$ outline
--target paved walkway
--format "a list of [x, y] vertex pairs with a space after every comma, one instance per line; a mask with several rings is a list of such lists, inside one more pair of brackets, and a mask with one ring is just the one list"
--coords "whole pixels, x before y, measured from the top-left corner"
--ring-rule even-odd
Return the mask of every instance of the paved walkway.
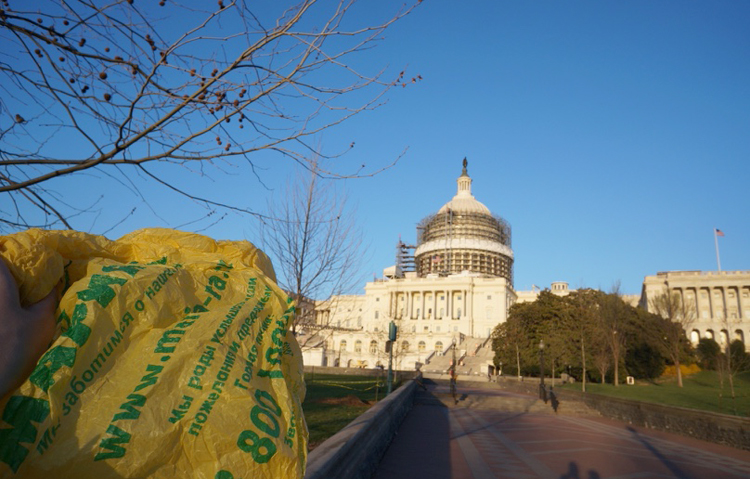
[[460, 401], [454, 406], [445, 386], [431, 383], [426, 392], [419, 391], [414, 407], [405, 420], [381, 463], [374, 479], [479, 479], [502, 478], [588, 479], [611, 478], [750, 478], [750, 452], [661, 432], [632, 427], [622, 423], [603, 419], [583, 409], [577, 410], [563, 403], [556, 415], [549, 406], [532, 398], [498, 390], [496, 385], [475, 385], [469, 388], [459, 386]]

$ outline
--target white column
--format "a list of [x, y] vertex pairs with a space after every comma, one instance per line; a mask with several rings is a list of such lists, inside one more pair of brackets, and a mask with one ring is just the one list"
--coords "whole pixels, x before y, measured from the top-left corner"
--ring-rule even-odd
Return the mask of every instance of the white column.
[[451, 297], [452, 291], [446, 288], [445, 294], [446, 300], [446, 316], [448, 320], [452, 319], [452, 299]]
[[469, 290], [463, 290], [462, 294], [463, 296], [463, 305], [462, 309], [463, 313], [466, 317], [469, 317], [467, 303], [468, 305], [467, 292]]

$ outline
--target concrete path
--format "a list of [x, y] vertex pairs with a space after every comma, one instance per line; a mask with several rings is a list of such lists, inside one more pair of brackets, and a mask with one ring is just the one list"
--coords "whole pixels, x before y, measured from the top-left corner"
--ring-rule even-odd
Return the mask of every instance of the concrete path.
[[445, 385], [426, 380], [427, 390], [418, 392], [414, 407], [405, 420], [381, 462], [374, 479], [479, 479], [502, 478], [587, 479], [612, 478], [750, 478], [750, 452], [665, 433], [632, 427], [625, 424], [600, 418], [582, 406], [561, 404], [557, 415], [550, 406], [533, 398], [502, 391], [494, 384], [459, 385], [460, 401], [454, 405]]

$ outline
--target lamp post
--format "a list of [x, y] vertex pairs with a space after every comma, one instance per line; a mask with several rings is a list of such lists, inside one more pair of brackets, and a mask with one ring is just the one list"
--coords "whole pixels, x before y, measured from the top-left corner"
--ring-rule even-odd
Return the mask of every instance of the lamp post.
[[451, 376], [455, 376], [456, 366], [456, 340], [455, 336], [452, 340], [452, 357]]
[[392, 320], [389, 324], [389, 337], [390, 347], [388, 348], [389, 356], [388, 370], [387, 383], [387, 395], [391, 395], [390, 394], [392, 390], [393, 376], [392, 359], [393, 361], [393, 347], [396, 345], [397, 333], [398, 328]]
[[546, 402], [546, 393], [544, 381], [544, 348], [545, 346], [543, 340], [540, 340], [539, 344], [540, 358], [540, 399], [542, 399]]
[[456, 393], [456, 341], [455, 336], [452, 341], [452, 363], [451, 367], [449, 371], [450, 379], [450, 390], [455, 404], [458, 404], [458, 399]]

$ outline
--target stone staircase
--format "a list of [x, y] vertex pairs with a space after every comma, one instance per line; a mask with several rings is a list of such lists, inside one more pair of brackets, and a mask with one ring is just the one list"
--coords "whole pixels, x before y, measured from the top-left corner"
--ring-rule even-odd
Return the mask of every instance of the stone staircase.
[[[487, 366], [492, 363], [494, 352], [491, 347], [491, 341], [487, 338], [474, 338], [468, 337], [456, 346], [457, 370], [457, 374], [464, 376], [473, 376], [479, 378], [484, 378], [487, 373]], [[453, 356], [450, 346], [442, 355], [438, 354], [434, 354], [426, 363], [422, 368], [422, 371], [428, 373], [446, 373], [450, 367]]]

